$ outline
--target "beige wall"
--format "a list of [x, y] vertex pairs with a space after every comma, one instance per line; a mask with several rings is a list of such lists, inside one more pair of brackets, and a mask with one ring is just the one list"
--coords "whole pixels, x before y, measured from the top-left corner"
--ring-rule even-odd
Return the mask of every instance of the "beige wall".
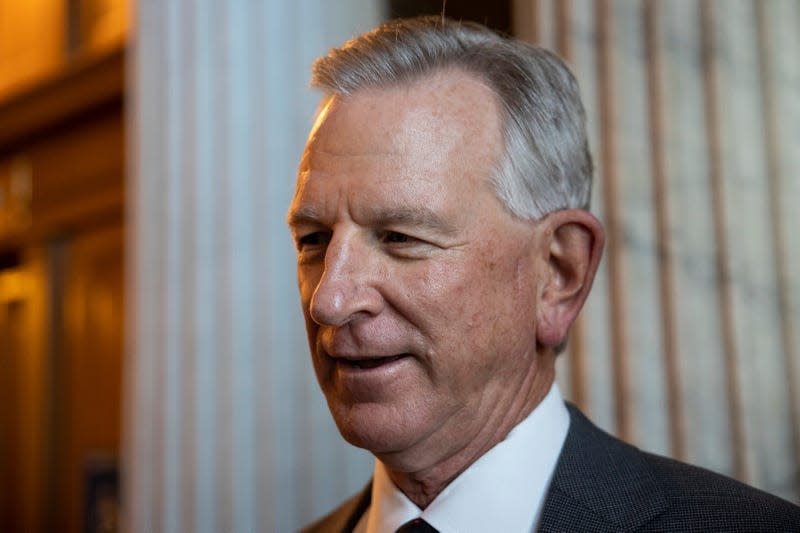
[[607, 226], [609, 239], [602, 270], [560, 369], [561, 386], [601, 425], [645, 448], [694, 462], [739, 478], [794, 501], [800, 501], [800, 237], [800, 181], [795, 174], [800, 162], [800, 107], [797, 96], [800, 85], [800, 2], [789, 0], [518, 0], [515, 5], [517, 34], [556, 50], [570, 61], [581, 84], [588, 113], [597, 170], [593, 208]]

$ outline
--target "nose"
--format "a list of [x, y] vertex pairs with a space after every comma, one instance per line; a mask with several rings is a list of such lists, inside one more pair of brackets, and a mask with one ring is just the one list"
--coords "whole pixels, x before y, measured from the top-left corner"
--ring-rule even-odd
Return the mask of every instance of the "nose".
[[378, 315], [383, 308], [384, 302], [377, 285], [379, 278], [379, 266], [377, 262], [376, 251], [370, 250], [368, 244], [359, 242], [356, 236], [334, 236], [326, 248], [323, 273], [317, 284], [309, 305], [310, 316], [318, 324], [339, 327], [358, 319]]

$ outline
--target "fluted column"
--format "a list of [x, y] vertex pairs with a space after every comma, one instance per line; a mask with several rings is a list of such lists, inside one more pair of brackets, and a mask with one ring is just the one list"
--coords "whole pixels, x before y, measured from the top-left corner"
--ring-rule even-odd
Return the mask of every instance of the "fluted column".
[[795, 56], [800, 44], [800, 4], [795, 0], [637, 0], [514, 0], [516, 34], [559, 51], [572, 66], [581, 85], [597, 167], [594, 208], [607, 227], [606, 252], [592, 291], [559, 370], [566, 395], [582, 404], [596, 422], [644, 448], [684, 459], [741, 479], [793, 501], [800, 499], [800, 237], [798, 154], [800, 66]]
[[125, 528], [132, 532], [292, 531], [331, 506], [365, 482], [372, 464], [369, 456], [345, 445], [338, 436], [314, 380], [303, 331], [295, 281], [294, 255], [284, 221], [296, 166], [318, 97], [307, 89], [309, 62], [329, 47], [377, 23], [383, 12], [379, 0], [219, 1], [144, 0], [139, 2], [129, 73], [129, 131], [128, 258], [125, 456], [123, 507]]

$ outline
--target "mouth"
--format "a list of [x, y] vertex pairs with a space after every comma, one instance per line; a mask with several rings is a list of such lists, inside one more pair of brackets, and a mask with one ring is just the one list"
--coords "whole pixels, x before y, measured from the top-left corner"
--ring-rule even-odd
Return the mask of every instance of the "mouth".
[[380, 357], [348, 358], [336, 358], [337, 363], [344, 365], [350, 368], [363, 369], [365, 370], [372, 369], [387, 365], [409, 356], [411, 354], [399, 354], [399, 355]]

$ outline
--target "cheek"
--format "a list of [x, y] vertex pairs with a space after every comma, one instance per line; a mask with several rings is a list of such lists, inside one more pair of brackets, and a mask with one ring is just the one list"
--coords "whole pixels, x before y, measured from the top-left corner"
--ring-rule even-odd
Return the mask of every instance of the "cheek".
[[[305, 267], [298, 267], [298, 288], [300, 296], [300, 301], [305, 323], [306, 333], [307, 333], [309, 346], [312, 354], [315, 352], [316, 336], [319, 327], [310, 316], [310, 303], [319, 280], [319, 274], [316, 269]], [[314, 357], [315, 361], [316, 366], [316, 357]]]
[[420, 327], [427, 327], [425, 333], [443, 340], [480, 344], [486, 349], [494, 337], [500, 334], [499, 327], [514, 327], [515, 320], [508, 318], [516, 314], [519, 306], [524, 305], [522, 297], [529, 283], [522, 275], [515, 258], [498, 258], [488, 249], [466, 253], [458, 258], [467, 260], [443, 262], [427, 265], [425, 269], [409, 273], [407, 289], [403, 294], [407, 309], [405, 314]]
[[519, 262], [516, 257], [500, 256], [493, 256], [491, 250], [487, 249], [480, 255], [478, 260], [469, 265], [465, 272], [465, 283], [459, 289], [462, 299], [471, 311], [469, 317], [471, 325], [476, 326], [480, 324], [491, 325], [494, 330], [500, 323], [512, 323], [514, 320], [508, 320], [508, 315], [516, 313], [526, 300], [522, 297], [529, 281], [519, 269]]
[[302, 266], [298, 266], [297, 275], [301, 303], [304, 313], [308, 313], [308, 307], [315, 291], [322, 273], [321, 269], [314, 267]]
[[526, 351], [535, 336], [535, 302], [532, 296], [535, 285], [535, 275], [520, 258], [513, 256], [492, 256], [488, 249], [483, 256], [484, 260], [471, 265], [466, 282], [458, 288], [460, 300], [462, 305], [461, 315], [468, 329], [462, 334], [468, 337], [475, 348], [484, 354], [486, 364], [490, 364], [495, 355], [504, 356]]
[[[474, 298], [477, 280], [474, 276], [474, 272], [470, 265], [460, 262], [440, 262], [430, 265], [421, 272], [414, 273], [409, 277], [415, 288], [407, 293], [410, 299], [417, 302], [417, 306], [428, 318], [438, 322], [445, 322], [444, 317], [453, 315], [462, 316], [471, 309], [470, 299]], [[450, 327], [457, 326], [451, 323]]]

